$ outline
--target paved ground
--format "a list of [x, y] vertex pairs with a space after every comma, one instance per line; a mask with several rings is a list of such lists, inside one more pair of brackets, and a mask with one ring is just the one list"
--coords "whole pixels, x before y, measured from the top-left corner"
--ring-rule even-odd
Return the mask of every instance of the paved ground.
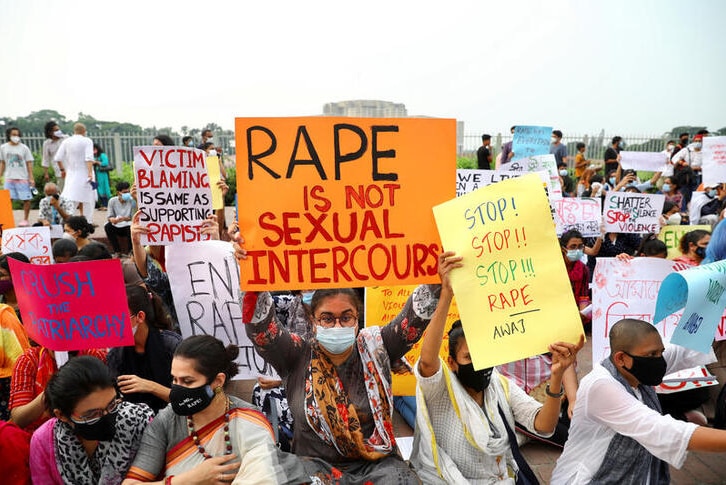
[[[726, 485], [726, 453], [695, 453], [691, 452], [683, 467], [679, 470], [671, 469], [672, 485]], [[529, 443], [522, 448], [523, 454], [543, 484], [549, 483], [552, 471], [560, 453], [554, 448], [535, 443]], [[591, 370], [591, 346], [589, 340], [578, 356], [578, 375], [581, 377]], [[235, 381], [232, 392], [249, 401], [253, 381]], [[105, 238], [103, 227], [106, 221], [106, 212], [96, 210], [94, 214], [94, 223], [98, 226], [92, 237], [97, 238]], [[412, 431], [399, 416], [395, 417], [394, 426], [397, 436], [412, 436]], [[228, 206], [226, 213], [227, 220], [231, 221], [234, 216], [234, 209]], [[29, 221], [36, 222], [38, 211], [31, 211]], [[14, 211], [16, 221], [22, 220], [22, 211]]]

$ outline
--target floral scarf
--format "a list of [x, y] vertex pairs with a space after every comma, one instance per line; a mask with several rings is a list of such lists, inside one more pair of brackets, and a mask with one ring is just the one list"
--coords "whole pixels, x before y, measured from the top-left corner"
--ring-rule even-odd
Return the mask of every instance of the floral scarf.
[[365, 385], [375, 425], [374, 433], [368, 438], [364, 438], [359, 419], [355, 407], [351, 402], [333, 363], [320, 349], [317, 343], [313, 343], [311, 350], [311, 361], [307, 372], [305, 388], [306, 396], [306, 416], [308, 424], [324, 442], [335, 447], [341, 456], [351, 459], [377, 460], [391, 454], [396, 445], [392, 425], [392, 393], [390, 381], [390, 359], [384, 346], [379, 326], [361, 330], [357, 338], [357, 348], [363, 365]]

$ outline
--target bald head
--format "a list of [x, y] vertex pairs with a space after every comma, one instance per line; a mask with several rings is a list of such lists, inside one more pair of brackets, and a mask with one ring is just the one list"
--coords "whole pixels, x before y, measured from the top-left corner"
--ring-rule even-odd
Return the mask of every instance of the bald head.
[[79, 134], [84, 135], [86, 132], [86, 126], [82, 123], [75, 123], [73, 127], [74, 133], [75, 134]]
[[611, 355], [619, 351], [631, 353], [635, 347], [639, 346], [647, 336], [658, 333], [656, 327], [649, 323], [641, 320], [633, 319], [622, 319], [614, 324], [610, 331], [609, 337], [609, 341], [611, 349]]

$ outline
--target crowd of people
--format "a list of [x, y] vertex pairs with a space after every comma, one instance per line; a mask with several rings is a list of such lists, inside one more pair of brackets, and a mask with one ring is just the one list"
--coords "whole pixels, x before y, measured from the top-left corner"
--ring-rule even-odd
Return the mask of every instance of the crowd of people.
[[[240, 297], [240, 325], [261, 357], [275, 369], [280, 379], [260, 378], [249, 403], [230, 392], [229, 382], [238, 374], [238, 348], [205, 334], [181, 338], [176, 312], [171, 289], [164, 246], [142, 246], [141, 235], [148, 231], [138, 218], [135, 187], [121, 181], [112, 198], [106, 168], [113, 165], [100, 146], [94, 146], [79, 123], [67, 139], [52, 122], [47, 125], [43, 159], [46, 177], [39, 224], [64, 226], [64, 235], [52, 244], [56, 264], [121, 257], [133, 345], [70, 352], [67, 358], [27, 338], [7, 259], [29, 260], [21, 252], [0, 255], [0, 455], [0, 473], [7, 484], [255, 483], [374, 484], [538, 483], [519, 447], [531, 438], [562, 450], [551, 483], [669, 483], [668, 464], [682, 466], [688, 450], [726, 452], [726, 430], [716, 429], [696, 410], [710, 398], [701, 394], [666, 403], [653, 390], [667, 372], [710, 363], [717, 373], [726, 365], [726, 347], [715, 342], [712, 353], [702, 354], [664, 343], [652, 324], [627, 317], [614, 325], [609, 334], [611, 353], [579, 382], [574, 368], [591, 324], [591, 272], [596, 257], [666, 257], [666, 246], [655, 237], [609, 233], [590, 239], [571, 229], [558, 238], [583, 331], [578, 342], [552, 341], [548, 353], [493, 368], [475, 369], [463, 325], [458, 321], [446, 332], [446, 320], [454, 296], [450, 277], [465, 265], [464, 258], [450, 251], [438, 255], [439, 284], [420, 285], [411, 293], [398, 315], [385, 325], [366, 327], [360, 288], [303, 290], [292, 292], [246, 292]], [[726, 199], [726, 187], [699, 188], [698, 136], [667, 145], [669, 167], [645, 182], [620, 167], [621, 138], [615, 137], [601, 165], [585, 158], [586, 147], [581, 143], [572, 165], [558, 130], [551, 139], [565, 196], [598, 197], [612, 190], [662, 191], [668, 201], [663, 211], [662, 225], [685, 223], [692, 214], [693, 193], [706, 192], [711, 199]], [[725, 207], [717, 207], [712, 231], [689, 231], [682, 239], [680, 264], [692, 266], [726, 259], [726, 224], [720, 224]], [[0, 152], [8, 189], [18, 196], [33, 188], [32, 178], [19, 172], [29, 155], [20, 147], [20, 131], [12, 127]], [[394, 432], [393, 413], [404, 401], [414, 437], [410, 460], [402, 457]], [[247, 258], [243, 236], [232, 223], [228, 232], [221, 230], [217, 215], [209, 215], [202, 231], [214, 240], [225, 234], [239, 259]], [[393, 396], [392, 374], [411, 371], [417, 379], [416, 399], [402, 401]], [[92, 214], [97, 202], [109, 217], [105, 228], [111, 248], [93, 240]], [[510, 143], [494, 161], [502, 170], [517, 157]], [[484, 137], [479, 162], [492, 164], [491, 137]], [[403, 357], [418, 343], [421, 355], [412, 367]], [[210, 132], [198, 147], [215, 156]], [[172, 138], [158, 134], [153, 143], [173, 146]], [[127, 237], [130, 245], [124, 252], [119, 240]], [[447, 359], [440, 359], [440, 348], [446, 347]]]

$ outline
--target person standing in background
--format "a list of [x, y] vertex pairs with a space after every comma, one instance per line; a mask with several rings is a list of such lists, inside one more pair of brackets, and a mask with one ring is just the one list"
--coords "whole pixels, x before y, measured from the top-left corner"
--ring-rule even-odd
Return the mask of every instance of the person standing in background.
[[86, 126], [77, 122], [74, 126], [74, 135], [63, 141], [54, 159], [62, 169], [66, 168], [66, 181], [62, 196], [80, 205], [80, 214], [86, 217], [89, 222], [93, 220], [93, 215], [97, 196], [94, 170], [93, 143], [91, 139], [86, 136]]
[[95, 173], [97, 185], [98, 198], [100, 203], [99, 209], [103, 211], [107, 210], [108, 202], [111, 196], [109, 176], [110, 165], [109, 160], [102, 147], [94, 142], [93, 147]]
[[56, 185], [61, 192], [64, 185], [65, 172], [54, 159], [55, 156], [61, 144], [68, 136], [63, 133], [55, 121], [48, 121], [44, 127], [44, 131], [46, 139], [43, 144], [42, 151], [42, 159], [41, 164], [44, 171], [44, 181], [49, 182], [50, 178], [48, 169], [52, 166], [56, 180]]
[[477, 151], [477, 165], [478, 169], [490, 170], [492, 158], [492, 155], [490, 149], [491, 140], [491, 136], [487, 134], [483, 134], [481, 138], [482, 138], [482, 146], [479, 147]]
[[33, 197], [34, 184], [32, 167], [34, 160], [29, 148], [21, 142], [21, 131], [16, 127], [11, 127], [6, 130], [7, 143], [0, 145], [0, 177], [5, 176], [5, 189], [10, 191], [11, 200], [19, 200], [23, 202], [24, 219], [17, 225], [21, 227], [29, 226], [28, 220], [30, 209], [30, 202]]
[[567, 166], [568, 158], [568, 154], [566, 145], [562, 144], [561, 141], [563, 135], [560, 130], [554, 130], [552, 133], [550, 149], [549, 153], [554, 155], [556, 162], [558, 166], [563, 163]]

